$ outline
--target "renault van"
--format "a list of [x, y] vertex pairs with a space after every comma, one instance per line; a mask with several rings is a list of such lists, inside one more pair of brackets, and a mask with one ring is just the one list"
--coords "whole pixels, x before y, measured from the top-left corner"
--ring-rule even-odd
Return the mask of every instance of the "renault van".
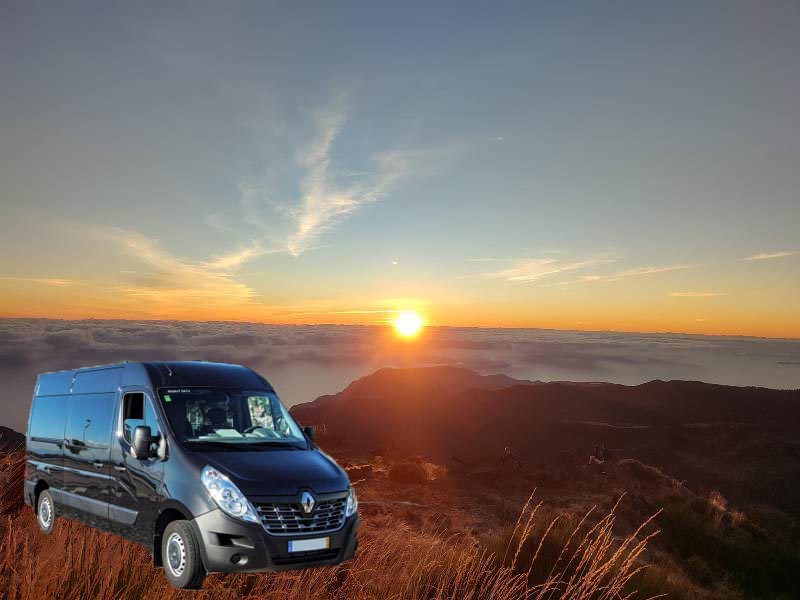
[[335, 564], [351, 559], [357, 547], [357, 499], [345, 472], [315, 445], [312, 427], [300, 428], [279, 400], [270, 383], [250, 369], [236, 365], [201, 362], [128, 363], [43, 374], [37, 380], [28, 424], [25, 502], [34, 508], [41, 531], [49, 535], [58, 516], [78, 520], [150, 548], [155, 566], [164, 568], [169, 583], [181, 588], [200, 588], [207, 572], [263, 572]]

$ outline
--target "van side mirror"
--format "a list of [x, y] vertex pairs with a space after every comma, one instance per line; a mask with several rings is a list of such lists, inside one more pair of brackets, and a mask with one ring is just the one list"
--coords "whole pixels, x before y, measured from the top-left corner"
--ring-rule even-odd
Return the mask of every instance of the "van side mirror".
[[151, 453], [150, 448], [151, 444], [158, 441], [158, 439], [152, 436], [151, 428], [148, 426], [137, 426], [134, 431], [133, 436], [133, 443], [132, 445], [135, 456], [141, 460], [145, 460], [151, 457]]
[[315, 431], [313, 426], [303, 426], [303, 431], [307, 438], [312, 442], [314, 442], [315, 435]]

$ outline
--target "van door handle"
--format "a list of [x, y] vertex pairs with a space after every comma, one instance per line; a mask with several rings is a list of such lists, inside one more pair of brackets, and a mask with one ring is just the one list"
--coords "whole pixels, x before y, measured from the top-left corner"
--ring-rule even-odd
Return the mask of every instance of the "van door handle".
[[117, 471], [123, 472], [126, 471], [126, 466], [114, 465], [114, 469]]
[[104, 465], [103, 463], [98, 461], [95, 461], [92, 463], [94, 467], [98, 468], [102, 468]]

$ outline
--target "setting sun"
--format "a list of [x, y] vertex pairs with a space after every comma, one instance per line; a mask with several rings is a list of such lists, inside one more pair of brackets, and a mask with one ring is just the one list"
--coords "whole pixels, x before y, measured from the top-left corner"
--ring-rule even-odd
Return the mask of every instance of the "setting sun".
[[417, 336], [420, 332], [424, 324], [422, 318], [416, 313], [412, 311], [404, 311], [399, 314], [393, 322], [395, 329], [400, 336], [406, 338], [412, 338]]

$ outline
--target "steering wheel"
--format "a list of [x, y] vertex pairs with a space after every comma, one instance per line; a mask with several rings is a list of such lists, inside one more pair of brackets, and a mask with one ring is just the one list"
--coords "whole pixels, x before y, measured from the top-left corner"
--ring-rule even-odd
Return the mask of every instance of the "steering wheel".
[[246, 428], [242, 433], [256, 433], [256, 430], [262, 430], [256, 434], [261, 436], [259, 437], [265, 437], [276, 438], [281, 436], [272, 430], [258, 425]]

